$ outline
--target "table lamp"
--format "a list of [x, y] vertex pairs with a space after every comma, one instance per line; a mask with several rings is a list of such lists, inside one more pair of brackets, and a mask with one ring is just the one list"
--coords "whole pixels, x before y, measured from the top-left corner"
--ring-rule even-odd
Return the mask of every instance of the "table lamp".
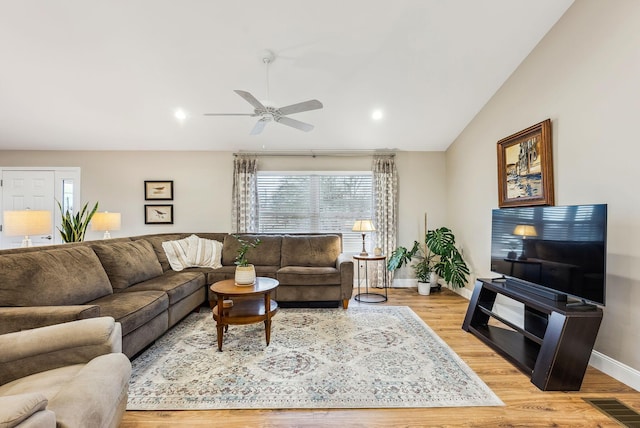
[[525, 244], [524, 240], [528, 237], [532, 237], [537, 236], [537, 231], [533, 225], [528, 225], [520, 224], [515, 227], [513, 234], [516, 235], [521, 236], [523, 241], [522, 246], [522, 252], [518, 259], [521, 260], [527, 260], [525, 253]]
[[33, 246], [30, 236], [37, 235], [50, 234], [52, 230], [51, 211], [41, 210], [30, 210], [5, 211], [3, 216], [4, 232], [6, 236], [24, 236], [21, 247], [29, 247]]
[[362, 251], [359, 256], [369, 256], [365, 248], [365, 236], [366, 232], [376, 231], [374, 227], [371, 220], [356, 220], [352, 229], [352, 231], [357, 232], [362, 232]]
[[106, 211], [104, 212], [98, 212], [93, 215], [91, 222], [93, 231], [104, 231], [103, 239], [111, 239], [110, 231], [120, 230], [121, 226], [121, 213], [111, 213]]

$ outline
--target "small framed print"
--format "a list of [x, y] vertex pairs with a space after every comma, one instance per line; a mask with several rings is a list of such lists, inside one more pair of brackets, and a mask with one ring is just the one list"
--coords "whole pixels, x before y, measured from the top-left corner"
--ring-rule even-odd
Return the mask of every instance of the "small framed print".
[[174, 219], [173, 216], [173, 205], [169, 204], [167, 205], [145, 205], [145, 224], [173, 224]]
[[173, 200], [173, 181], [144, 181], [145, 193], [145, 200]]

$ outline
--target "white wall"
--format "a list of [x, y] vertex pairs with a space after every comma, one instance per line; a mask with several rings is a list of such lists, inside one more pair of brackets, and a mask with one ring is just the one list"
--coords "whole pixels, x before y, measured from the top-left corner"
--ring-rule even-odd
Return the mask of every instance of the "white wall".
[[[230, 214], [232, 163], [232, 152], [138, 152], [134, 151], [112, 152], [90, 151], [78, 152], [56, 151], [1, 151], [0, 156], [0, 166], [75, 166], [81, 168], [82, 192], [81, 198], [83, 202], [99, 202], [99, 211], [122, 212], [122, 230], [111, 232], [112, 237], [128, 236], [140, 234], [180, 231], [207, 232], [229, 231], [231, 222]], [[144, 201], [144, 180], [174, 180], [174, 201]], [[144, 225], [144, 204], [174, 204], [174, 225]], [[87, 231], [87, 240], [102, 239], [102, 233]]]
[[[176, 231], [211, 232], [228, 232], [231, 226], [231, 195], [233, 156], [232, 152], [201, 152], [85, 151], [79, 152], [57, 151], [0, 151], [0, 167], [76, 166], [81, 168], [83, 203], [99, 201], [99, 211], [122, 212], [122, 230], [112, 232], [112, 237]], [[399, 208], [400, 212], [399, 245], [409, 245], [422, 234], [420, 227], [425, 211], [429, 211], [430, 224], [443, 224], [446, 217], [444, 175], [444, 152], [403, 152], [396, 155], [399, 178]], [[372, 157], [319, 157], [259, 157], [259, 169], [272, 171], [287, 170], [310, 171], [336, 170], [349, 171], [370, 171]], [[166, 203], [174, 205], [175, 224], [171, 225], [144, 225], [144, 204]], [[144, 201], [144, 180], [174, 180], [174, 201]], [[101, 239], [103, 233], [87, 231], [87, 239]]]
[[640, 0], [577, 0], [556, 25], [457, 139], [446, 153], [448, 218], [466, 249], [466, 254], [481, 276], [489, 274], [491, 209], [498, 207], [496, 142], [500, 139], [548, 118], [552, 118], [556, 205], [599, 203], [608, 203], [607, 305], [596, 345], [597, 351], [636, 370], [640, 370], [640, 329], [640, 198], [636, 192], [640, 177], [638, 157], [640, 153], [637, 124], [640, 105]]

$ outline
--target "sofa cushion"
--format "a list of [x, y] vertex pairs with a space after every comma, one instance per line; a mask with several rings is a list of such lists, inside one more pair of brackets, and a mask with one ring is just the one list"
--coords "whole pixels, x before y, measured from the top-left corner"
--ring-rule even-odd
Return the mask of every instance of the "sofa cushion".
[[187, 258], [189, 263], [189, 267], [202, 267], [219, 268], [222, 266], [221, 261], [223, 244], [219, 241], [202, 238], [192, 234], [188, 239], [189, 242]]
[[188, 237], [178, 240], [162, 241], [162, 246], [165, 252], [166, 257], [173, 271], [181, 271], [189, 267], [204, 267], [217, 268], [221, 267], [222, 243], [215, 240], [201, 238], [194, 234]]
[[[178, 240], [186, 238], [193, 234], [190, 233], [176, 233], [172, 234], [145, 235], [131, 238], [133, 240], [145, 240], [151, 243], [164, 272], [171, 268], [162, 245], [163, 242], [173, 240]], [[227, 235], [226, 233], [197, 233], [196, 236], [206, 239], [214, 240], [222, 242]]]
[[17, 426], [39, 411], [44, 411], [48, 403], [47, 399], [43, 394], [36, 392], [5, 396], [0, 396], [0, 427], [13, 427]]
[[163, 271], [152, 246], [148, 241], [142, 240], [131, 242], [118, 242], [109, 244], [95, 245], [93, 247], [100, 260], [105, 270], [114, 289], [122, 289], [134, 284], [162, 275]]
[[[242, 239], [253, 243], [256, 239], [260, 239], [261, 243], [255, 248], [251, 248], [247, 251], [246, 256], [247, 260], [252, 264], [256, 266], [260, 265], [267, 266], [280, 266], [280, 255], [282, 239], [282, 235], [244, 234], [237, 235]], [[227, 235], [224, 240], [222, 252], [222, 266], [234, 265], [240, 245], [236, 237], [232, 235]]]
[[147, 241], [151, 243], [157, 258], [160, 263], [164, 272], [171, 268], [164, 249], [163, 248], [162, 243], [166, 241], [183, 239], [188, 237], [191, 234], [161, 234], [159, 235], [145, 236], [139, 239], [133, 238], [135, 241], [139, 240], [143, 240]]
[[308, 267], [288, 266], [279, 269], [277, 273], [277, 278], [281, 285], [334, 285], [341, 286], [341, 275], [339, 270], [334, 267]]
[[341, 245], [340, 236], [336, 235], [301, 235], [297, 236], [289, 235], [285, 235], [282, 240], [281, 266], [335, 267], [337, 259], [341, 252]]
[[190, 238], [184, 238], [179, 240], [171, 240], [162, 242], [162, 247], [166, 256], [166, 258], [172, 270], [178, 272], [183, 270], [187, 267], [189, 267], [188, 256]]
[[61, 367], [43, 371], [19, 378], [7, 383], [0, 385], [0, 395], [8, 395], [27, 394], [36, 392], [42, 394], [49, 400], [59, 392], [67, 379], [74, 377], [81, 369], [85, 364], [72, 364]]
[[0, 306], [37, 306], [78, 305], [111, 294], [113, 291], [107, 275], [94, 251], [89, 246], [73, 246], [73, 247], [22, 253], [0, 255]]
[[100, 298], [90, 303], [100, 306], [101, 316], [112, 316], [116, 321], [121, 323], [122, 335], [124, 336], [134, 330], [148, 322], [163, 312], [168, 310], [169, 302], [167, 294], [161, 291], [150, 291], [121, 292]]
[[142, 291], [155, 290], [167, 293], [169, 300], [169, 304], [172, 305], [186, 297], [204, 288], [206, 281], [205, 273], [192, 271], [183, 271], [179, 272], [171, 271], [166, 271], [163, 275], [134, 285], [126, 289], [123, 293]]

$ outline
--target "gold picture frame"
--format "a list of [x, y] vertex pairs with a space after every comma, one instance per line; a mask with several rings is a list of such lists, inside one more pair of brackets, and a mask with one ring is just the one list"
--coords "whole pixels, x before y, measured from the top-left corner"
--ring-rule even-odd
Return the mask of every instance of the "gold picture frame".
[[497, 142], [499, 197], [499, 207], [531, 206], [538, 205], [554, 205], [553, 167], [551, 133], [551, 119], [546, 120], [505, 138]]

